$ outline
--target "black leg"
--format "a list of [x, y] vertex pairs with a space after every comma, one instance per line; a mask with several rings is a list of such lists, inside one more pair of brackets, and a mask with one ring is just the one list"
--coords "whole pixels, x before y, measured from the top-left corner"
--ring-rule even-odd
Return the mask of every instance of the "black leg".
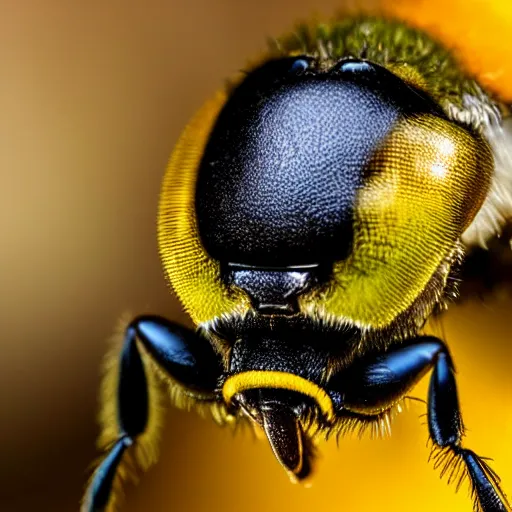
[[[116, 422], [112, 441], [107, 454], [95, 472], [86, 494], [82, 508], [82, 512], [100, 512], [106, 510], [115, 497], [115, 483], [128, 450], [145, 436], [156, 408], [152, 406], [151, 394], [157, 393], [157, 387], [154, 383], [150, 364], [146, 364], [144, 358], [150, 359], [191, 397], [196, 400], [215, 400], [218, 380], [223, 370], [221, 362], [208, 341], [196, 333], [156, 316], [143, 316], [135, 319], [126, 328], [123, 345], [118, 363], [115, 394], [116, 405], [115, 418], [110, 419]], [[108, 396], [104, 396], [104, 401], [110, 400]], [[112, 425], [106, 425], [110, 430]], [[112, 380], [111, 376], [106, 378]]]
[[506, 498], [499, 485], [499, 479], [482, 458], [470, 450], [461, 447], [461, 443], [464, 433], [457, 393], [453, 366], [448, 350], [442, 341], [433, 337], [421, 337], [381, 355], [370, 356], [356, 363], [349, 369], [333, 376], [326, 385], [340, 408], [364, 415], [376, 415], [384, 412], [401, 400], [408, 390], [429, 370], [434, 368], [430, 383], [428, 405], [428, 419], [429, 431], [435, 447], [433, 455], [435, 468], [442, 467], [442, 475], [449, 474], [449, 481], [458, 480], [458, 486], [465, 476], [469, 476], [475, 502], [475, 509], [479, 512], [503, 512], [511, 510]]
[[[499, 484], [500, 480], [484, 460], [472, 451], [461, 446], [461, 442], [464, 435], [463, 423], [461, 418], [453, 366], [447, 352], [438, 355], [430, 383], [428, 405], [428, 422], [430, 435], [434, 443], [435, 449], [433, 456], [436, 466], [442, 467], [442, 474], [449, 474], [449, 481], [458, 480], [460, 485], [465, 476], [469, 476], [475, 505], [474, 509], [479, 512], [510, 512], [511, 508]], [[461, 469], [461, 459], [466, 467]]]

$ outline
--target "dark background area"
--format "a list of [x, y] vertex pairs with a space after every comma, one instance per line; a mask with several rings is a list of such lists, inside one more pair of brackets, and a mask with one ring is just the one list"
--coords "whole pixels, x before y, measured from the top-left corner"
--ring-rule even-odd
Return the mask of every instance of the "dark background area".
[[[158, 260], [155, 235], [158, 189], [172, 146], [193, 112], [233, 73], [264, 48], [265, 38], [290, 29], [295, 21], [314, 13], [330, 15], [341, 1], [207, 1], [90, 2], [86, 4], [28, 0], [24, 2], [2, 2], [0, 29], [0, 160], [1, 178], [0, 323], [2, 333], [0, 365], [0, 511], [76, 512], [90, 464], [97, 455], [94, 446], [97, 429], [95, 421], [101, 361], [117, 319], [124, 313], [154, 312], [184, 323], [188, 322], [166, 286]], [[125, 511], [258, 510], [471, 510], [465, 489], [456, 496], [427, 462], [427, 431], [419, 418], [425, 407], [416, 403], [396, 421], [393, 438], [382, 441], [347, 439], [321, 445], [317, 477], [311, 490], [291, 485], [266, 445], [247, 433], [235, 436], [196, 415], [168, 409], [159, 464], [144, 476], [139, 487], [129, 486]], [[510, 302], [503, 290], [484, 304], [469, 301], [449, 314], [442, 325], [455, 356], [465, 420], [470, 429], [467, 443], [480, 454], [494, 457], [506, 489], [512, 494], [512, 398]], [[479, 36], [486, 50], [512, 15], [501, 2], [475, 3], [473, 10], [450, 11], [452, 24], [475, 23], [461, 28], [470, 42]], [[426, 381], [417, 388], [415, 395], [425, 397]], [[435, 20], [434, 6], [425, 11]]]

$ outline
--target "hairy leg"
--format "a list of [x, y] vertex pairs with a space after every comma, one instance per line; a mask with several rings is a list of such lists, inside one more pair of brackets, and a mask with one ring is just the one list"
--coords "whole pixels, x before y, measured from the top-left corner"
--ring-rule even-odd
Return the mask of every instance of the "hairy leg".
[[465, 475], [469, 477], [475, 502], [475, 509], [479, 512], [504, 512], [512, 510], [499, 484], [499, 479], [483, 459], [470, 450], [462, 447], [464, 432], [457, 392], [453, 364], [447, 348], [441, 340], [433, 337], [425, 336], [410, 340], [404, 344], [385, 353], [364, 358], [345, 371], [333, 376], [326, 386], [331, 392], [336, 393], [341, 407], [357, 414], [368, 415], [376, 415], [381, 414], [395, 405], [418, 380], [429, 371], [433, 369], [430, 384], [428, 400], [428, 423], [430, 435], [436, 449], [433, 455], [435, 467], [442, 467], [442, 475], [449, 473], [449, 481], [457, 480], [459, 486]]
[[156, 458], [156, 440], [158, 429], [158, 399], [159, 389], [155, 374], [161, 371], [179, 389], [186, 399], [205, 402], [215, 402], [217, 383], [223, 369], [220, 359], [207, 340], [197, 333], [172, 323], [159, 316], [139, 316], [126, 327], [121, 351], [111, 362], [104, 385], [102, 421], [103, 425], [102, 444], [107, 444], [107, 453], [93, 475], [83, 501], [82, 512], [98, 512], [107, 510], [115, 501], [117, 488], [116, 483], [124, 476], [130, 463], [130, 452], [145, 470]]

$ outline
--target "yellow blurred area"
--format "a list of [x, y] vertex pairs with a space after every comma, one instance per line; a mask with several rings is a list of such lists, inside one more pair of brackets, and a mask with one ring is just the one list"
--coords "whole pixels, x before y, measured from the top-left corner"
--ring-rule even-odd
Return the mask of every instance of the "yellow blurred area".
[[[278, 35], [311, 14], [328, 16], [342, 7], [341, 0], [264, 0], [249, 3], [232, 0], [175, 0], [66, 2], [58, 0], [16, 2], [3, 0], [0, 21], [0, 160], [1, 178], [0, 323], [2, 336], [0, 366], [0, 511], [76, 512], [90, 462], [95, 458], [96, 406], [100, 363], [116, 321], [124, 311], [160, 313], [180, 322], [188, 322], [164, 283], [157, 254], [155, 233], [157, 197], [167, 158], [181, 130], [196, 109], [223, 81], [263, 48], [267, 36]], [[310, 489], [290, 484], [265, 442], [255, 440], [248, 432], [236, 435], [192, 414], [169, 409], [158, 465], [142, 478], [139, 487], [128, 486], [125, 512], [277, 510], [408, 511], [470, 511], [466, 488], [456, 495], [427, 462], [425, 406], [416, 402], [395, 421], [393, 438], [379, 441], [346, 439], [321, 445], [317, 474]], [[502, 476], [505, 490], [512, 496], [512, 395], [510, 301], [497, 298], [485, 304], [469, 303], [452, 310], [443, 325], [457, 365], [459, 390], [468, 434], [466, 444], [481, 455], [495, 458], [494, 468]], [[442, 35], [491, 86], [512, 98], [512, 64], [509, 32], [512, 25], [512, 9], [506, 1], [424, 1], [394, 3], [383, 7], [409, 16]], [[425, 399], [427, 379], [413, 393]]]

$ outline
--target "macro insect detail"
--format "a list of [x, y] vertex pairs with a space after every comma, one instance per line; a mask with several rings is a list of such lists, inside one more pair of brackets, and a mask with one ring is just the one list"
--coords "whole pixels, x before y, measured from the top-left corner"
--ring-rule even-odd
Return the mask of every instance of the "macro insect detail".
[[424, 33], [396, 21], [370, 17], [350, 17], [320, 26], [305, 26], [277, 41], [256, 66], [205, 103], [185, 129], [174, 149], [162, 187], [158, 221], [159, 249], [166, 277], [196, 326], [194, 332], [159, 316], [139, 315], [125, 327], [123, 345], [110, 358], [103, 386], [100, 443], [106, 453], [90, 482], [81, 510], [88, 512], [108, 510], [115, 501], [120, 481], [133, 460], [145, 468], [155, 461], [161, 381], [168, 384], [174, 404], [210, 411], [218, 423], [248, 422], [263, 430], [275, 455], [293, 480], [303, 480], [311, 471], [316, 440], [358, 428], [378, 428], [389, 420], [415, 382], [430, 373], [427, 419], [435, 466], [456, 480], [469, 479], [476, 511], [490, 512], [511, 510], [497, 477], [486, 461], [464, 444], [464, 424], [459, 405], [452, 357], [443, 339], [424, 334], [424, 323], [458, 297], [456, 277], [467, 252], [499, 235], [511, 208], [512, 176], [506, 105], [483, 89], [443, 47]]

